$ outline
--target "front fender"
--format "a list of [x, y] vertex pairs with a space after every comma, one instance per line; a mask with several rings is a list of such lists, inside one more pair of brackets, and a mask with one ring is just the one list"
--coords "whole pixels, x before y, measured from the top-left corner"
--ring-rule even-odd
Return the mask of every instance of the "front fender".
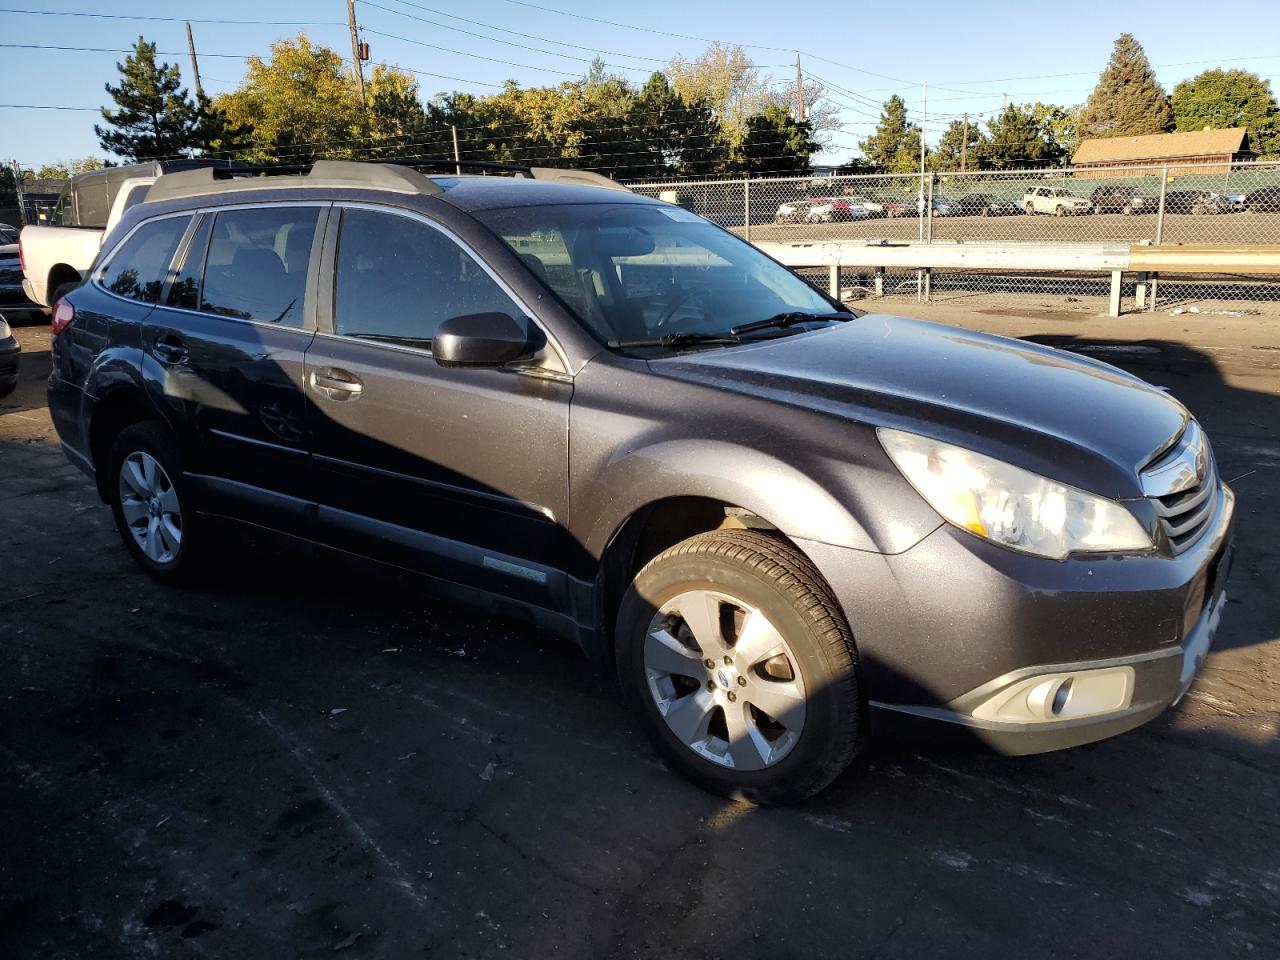
[[616, 455], [592, 484], [608, 494], [598, 497], [596, 514], [583, 543], [592, 556], [601, 556], [611, 537], [633, 513], [657, 501], [675, 497], [703, 497], [723, 501], [756, 513], [789, 537], [866, 551], [896, 553], [909, 548], [941, 524], [932, 510], [908, 510], [891, 523], [865, 523], [848, 505], [864, 498], [851, 498], [849, 487], [857, 485], [856, 467], [815, 460], [811, 474], [766, 452], [723, 441], [690, 438], [661, 441]]

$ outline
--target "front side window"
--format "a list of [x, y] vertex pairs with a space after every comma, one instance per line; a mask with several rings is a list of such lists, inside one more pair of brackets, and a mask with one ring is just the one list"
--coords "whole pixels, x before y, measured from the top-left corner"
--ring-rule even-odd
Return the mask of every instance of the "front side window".
[[477, 212], [476, 216], [499, 235], [592, 333], [603, 341], [624, 341], [687, 333], [709, 334], [790, 312], [830, 315], [837, 307], [802, 279], [743, 241], [677, 206], [631, 203], [600, 203], [521, 207]]
[[140, 225], [117, 250], [99, 274], [98, 282], [109, 291], [120, 296], [152, 304], [157, 303], [173, 256], [190, 220], [189, 216], [176, 216], [151, 221]]
[[442, 232], [418, 220], [399, 215], [361, 209], [347, 209], [343, 212], [336, 257], [334, 323], [337, 334], [425, 346], [433, 339], [440, 324], [453, 316], [499, 311], [515, 317], [523, 312], [471, 255]]
[[216, 214], [209, 239], [200, 298], [200, 310], [230, 317], [297, 327], [302, 324], [306, 281], [319, 215], [319, 207], [264, 207], [222, 211]]

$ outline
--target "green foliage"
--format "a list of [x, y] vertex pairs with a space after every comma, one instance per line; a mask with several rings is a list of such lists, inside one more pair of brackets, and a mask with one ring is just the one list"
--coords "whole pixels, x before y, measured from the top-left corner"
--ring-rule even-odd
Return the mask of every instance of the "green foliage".
[[920, 170], [921, 140], [920, 128], [908, 121], [905, 103], [900, 96], [894, 95], [884, 104], [880, 120], [874, 133], [865, 140], [860, 141], [859, 145], [870, 165], [879, 171], [904, 173]]
[[928, 159], [930, 168], [939, 171], [950, 171], [978, 168], [980, 148], [985, 142], [985, 137], [977, 120], [953, 120], [940, 137], [936, 148], [930, 152]]
[[116, 63], [122, 79], [117, 87], [107, 84], [105, 88], [117, 105], [116, 111], [101, 109], [106, 126], [95, 125], [94, 130], [103, 149], [130, 160], [185, 155], [194, 145], [193, 135], [197, 122], [197, 109], [181, 86], [180, 69], [175, 65], [156, 62], [156, 45], [139, 36], [133, 51], [123, 63]]
[[66, 179], [79, 174], [101, 169], [107, 165], [99, 158], [91, 156], [81, 157], [59, 162], [45, 164], [33, 171], [24, 171], [24, 179], [35, 179], [39, 180], [50, 179]]
[[785, 105], [769, 104], [758, 113], [747, 117], [741, 139], [737, 144], [733, 156], [734, 167], [743, 172], [755, 174], [803, 174], [809, 171], [811, 154], [815, 147], [812, 138], [812, 129], [808, 121], [797, 121]]
[[1154, 71], [1142, 47], [1131, 34], [1125, 33], [1116, 40], [1110, 59], [1097, 84], [1080, 113], [1078, 122], [1080, 139], [1163, 133], [1173, 129], [1173, 113], [1166, 91], [1156, 80]]
[[1055, 138], [1054, 124], [1064, 125], [1066, 120], [1057, 115], [1065, 112], [1046, 108], [1039, 104], [1035, 106], [1011, 104], [987, 123], [987, 134], [979, 148], [979, 165], [985, 169], [1004, 169], [1041, 166], [1062, 162], [1064, 148]]
[[1280, 156], [1280, 114], [1269, 82], [1256, 74], [1242, 70], [1210, 69], [1175, 86], [1171, 99], [1177, 131], [1191, 131], [1212, 128], [1248, 127], [1252, 148], [1269, 157]]
[[251, 128], [251, 147], [245, 158], [258, 161], [307, 162], [320, 157], [343, 159], [357, 156], [361, 123], [361, 108], [353, 83], [340, 55], [327, 47], [313, 44], [303, 32], [295, 38], [273, 43], [270, 58], [249, 57], [246, 78], [234, 92], [217, 96], [212, 105], [236, 128]]
[[1040, 128], [1041, 134], [1048, 146], [1050, 158], [1053, 162], [1069, 162], [1079, 142], [1078, 124], [1080, 107], [1064, 108], [1056, 105], [1037, 102], [1030, 107], [1031, 114]]

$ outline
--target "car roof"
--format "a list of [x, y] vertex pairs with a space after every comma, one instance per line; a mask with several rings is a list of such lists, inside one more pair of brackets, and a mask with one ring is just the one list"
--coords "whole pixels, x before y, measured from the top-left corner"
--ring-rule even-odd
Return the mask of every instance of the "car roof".
[[186, 199], [237, 198], [267, 191], [282, 191], [300, 196], [328, 195], [337, 190], [383, 191], [408, 196], [433, 196], [467, 212], [506, 207], [572, 203], [629, 202], [657, 205], [663, 201], [633, 194], [628, 188], [591, 171], [507, 166], [499, 164], [473, 164], [484, 169], [519, 174], [515, 176], [464, 175], [426, 176], [410, 163], [374, 163], [324, 160], [297, 167], [270, 167], [223, 170], [204, 168], [163, 175], [148, 189], [147, 204]]

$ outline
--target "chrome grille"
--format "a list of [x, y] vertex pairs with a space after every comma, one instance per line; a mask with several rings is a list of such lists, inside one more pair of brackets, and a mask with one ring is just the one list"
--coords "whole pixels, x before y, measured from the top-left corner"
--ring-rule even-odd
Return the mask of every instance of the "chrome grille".
[[1152, 503], [1175, 554], [1179, 554], [1192, 546], [1208, 526], [1214, 511], [1218, 481], [1215, 464], [1208, 442], [1198, 424], [1192, 419], [1174, 444], [1141, 471], [1142, 488]]

